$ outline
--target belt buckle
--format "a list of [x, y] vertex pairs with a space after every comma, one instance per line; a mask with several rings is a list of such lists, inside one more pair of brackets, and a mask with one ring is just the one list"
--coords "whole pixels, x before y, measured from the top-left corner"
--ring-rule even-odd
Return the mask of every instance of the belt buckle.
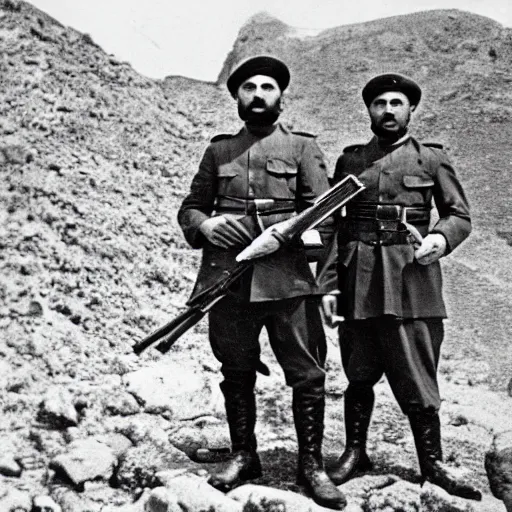
[[376, 210], [376, 220], [380, 222], [381, 221], [387, 222], [388, 221], [397, 221], [401, 220], [402, 213], [404, 209], [403, 206], [394, 204], [378, 204]]
[[274, 206], [276, 200], [272, 199], [253, 199], [254, 204], [256, 212], [264, 212], [270, 209]]

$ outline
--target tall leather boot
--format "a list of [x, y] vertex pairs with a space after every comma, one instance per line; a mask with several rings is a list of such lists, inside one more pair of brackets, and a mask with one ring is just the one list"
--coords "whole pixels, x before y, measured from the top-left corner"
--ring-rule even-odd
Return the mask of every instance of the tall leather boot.
[[244, 481], [259, 477], [262, 473], [260, 460], [256, 450], [257, 446], [254, 432], [256, 420], [256, 407], [254, 391], [255, 375], [243, 375], [227, 375], [220, 386], [225, 398], [225, 405], [232, 446], [232, 452], [229, 459], [218, 472], [210, 476], [209, 484], [222, 491], [227, 492]]
[[367, 433], [369, 426], [374, 403], [374, 394], [372, 386], [361, 386], [350, 384], [346, 391], [344, 401], [346, 440], [344, 452], [328, 472], [330, 478], [337, 486], [352, 478], [359, 472], [369, 471], [372, 467], [372, 464], [366, 452], [366, 447]]
[[460, 497], [479, 501], [483, 498], [480, 491], [471, 485], [460, 482], [454, 477], [442, 463], [442, 451], [439, 414], [433, 408], [409, 410], [408, 415], [414, 438], [423, 482], [428, 481], [444, 489], [449, 493]]
[[314, 501], [319, 505], [341, 511], [347, 504], [346, 498], [331, 481], [324, 469], [321, 449], [323, 437], [325, 400], [323, 387], [318, 389], [293, 389], [293, 412], [295, 425], [297, 433], [299, 451], [297, 483], [304, 486], [309, 492]]

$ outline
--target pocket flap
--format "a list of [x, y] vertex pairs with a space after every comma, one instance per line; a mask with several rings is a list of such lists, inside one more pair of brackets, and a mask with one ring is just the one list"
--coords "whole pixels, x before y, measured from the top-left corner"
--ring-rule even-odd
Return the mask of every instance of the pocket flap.
[[277, 158], [268, 158], [267, 160], [266, 167], [267, 171], [271, 173], [286, 176], [284, 175], [289, 175], [293, 176], [297, 174], [298, 170], [297, 165]]
[[431, 177], [415, 175], [405, 175], [403, 178], [403, 183], [406, 188], [412, 188], [431, 187], [435, 184]]
[[218, 169], [218, 174], [217, 174], [219, 178], [232, 178], [237, 176], [238, 175], [236, 171], [233, 170], [228, 168], [227, 169], [223, 169], [222, 167]]

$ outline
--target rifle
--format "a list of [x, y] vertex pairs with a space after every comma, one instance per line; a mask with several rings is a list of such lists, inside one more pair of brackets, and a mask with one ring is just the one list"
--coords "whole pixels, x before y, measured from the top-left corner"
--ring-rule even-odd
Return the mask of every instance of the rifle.
[[[284, 244], [319, 224], [335, 211], [341, 208], [357, 194], [365, 188], [363, 184], [352, 175], [351, 174], [320, 196], [311, 207], [283, 222], [274, 225], [264, 231], [245, 249], [237, 257], [237, 264], [227, 275], [193, 298], [190, 302], [187, 310], [134, 345], [133, 350], [138, 355], [151, 346], [158, 342], [155, 348], [164, 355], [182, 335], [194, 325], [199, 322], [208, 311], [226, 295], [231, 285], [237, 281], [253, 264], [253, 259], [258, 258], [276, 251]], [[264, 374], [268, 374], [268, 369], [261, 361], [257, 370]]]

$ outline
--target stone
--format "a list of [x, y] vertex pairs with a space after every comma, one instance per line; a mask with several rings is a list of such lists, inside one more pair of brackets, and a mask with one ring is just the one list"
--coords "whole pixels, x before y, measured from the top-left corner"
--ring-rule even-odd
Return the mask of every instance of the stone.
[[4, 476], [13, 477], [19, 477], [22, 472], [22, 468], [14, 458], [12, 454], [4, 454], [0, 456], [0, 474]]
[[62, 508], [49, 496], [42, 495], [34, 497], [33, 501], [32, 510], [31, 512], [62, 512]]
[[162, 471], [174, 469], [188, 469], [192, 471], [201, 471], [201, 466], [191, 461], [185, 454], [168, 443], [154, 442], [147, 441], [129, 449], [120, 457], [115, 477], [117, 485], [127, 490], [132, 490], [146, 487], [153, 488], [161, 484], [156, 475]]
[[470, 512], [476, 509], [464, 499], [452, 496], [443, 489], [426, 481], [426, 483], [421, 487], [420, 498], [420, 507], [421, 512]]
[[151, 491], [147, 500], [144, 505], [144, 512], [182, 512], [183, 510], [180, 506], [176, 497], [173, 493], [164, 487], [157, 487]]
[[56, 427], [60, 428], [78, 425], [78, 414], [73, 404], [73, 399], [70, 393], [64, 388], [56, 386], [48, 390], [43, 400], [41, 411], [43, 416]]
[[164, 412], [169, 413], [173, 420], [180, 420], [191, 419], [214, 413], [218, 408], [217, 404], [220, 393], [215, 394], [211, 381], [203, 375], [175, 362], [153, 365], [125, 375], [123, 378], [127, 391], [133, 394], [139, 403], [143, 403], [145, 412], [159, 414]]
[[392, 485], [374, 491], [367, 500], [365, 510], [368, 512], [386, 512], [396, 510], [406, 510], [412, 512], [424, 512], [420, 507], [420, 486], [401, 480]]
[[243, 504], [211, 486], [207, 483], [205, 478], [192, 474], [184, 474], [165, 480], [165, 488], [173, 494], [182, 510], [198, 511], [202, 510], [220, 512], [241, 512], [244, 508]]
[[104, 405], [105, 411], [113, 415], [127, 416], [136, 414], [140, 411], [140, 407], [137, 401], [134, 396], [126, 392], [122, 391], [111, 396], [109, 396]]
[[69, 445], [67, 452], [56, 457], [50, 462], [50, 467], [56, 471], [65, 474], [77, 489], [81, 489], [86, 481], [99, 479], [107, 481], [112, 477], [117, 460], [113, 452], [108, 446], [93, 439], [75, 441]]
[[96, 441], [105, 445], [111, 449], [115, 457], [118, 458], [128, 450], [133, 444], [127, 437], [121, 434], [117, 433], [111, 433], [100, 436], [97, 436], [94, 438]]
[[228, 497], [238, 502], [242, 505], [242, 510], [250, 510], [256, 512], [265, 512], [269, 510], [275, 510], [281, 512], [326, 512], [332, 510], [327, 508], [319, 506], [311, 499], [305, 496], [289, 491], [271, 488], [266, 486], [251, 484], [245, 484], [231, 491], [227, 494]]
[[508, 512], [512, 512], [512, 429], [495, 435], [490, 449], [485, 456], [485, 467], [492, 494], [497, 498], [503, 501]]
[[26, 492], [24, 492], [14, 488], [8, 488], [6, 493], [0, 498], [0, 510], [3, 512], [30, 512], [32, 508], [32, 501], [30, 495]]

